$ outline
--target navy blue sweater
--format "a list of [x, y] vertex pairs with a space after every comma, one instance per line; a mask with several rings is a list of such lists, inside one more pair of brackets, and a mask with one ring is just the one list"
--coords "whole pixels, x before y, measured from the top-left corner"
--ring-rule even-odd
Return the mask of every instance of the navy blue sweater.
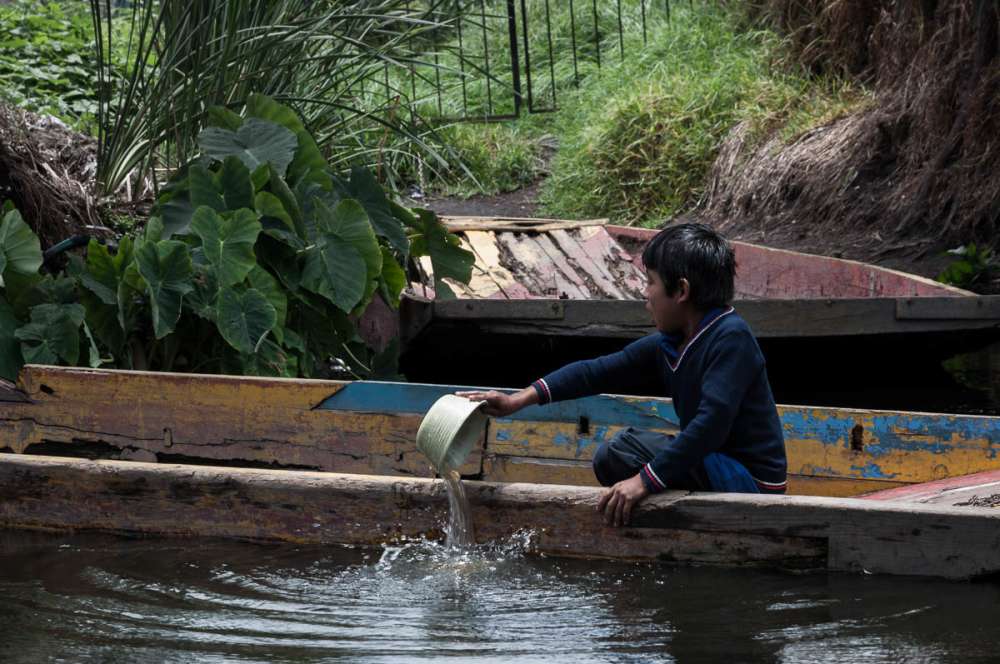
[[781, 424], [767, 377], [764, 357], [748, 325], [732, 308], [712, 310], [702, 321], [698, 330], [682, 352], [676, 352], [681, 338], [656, 332], [633, 342], [619, 352], [567, 365], [532, 383], [542, 404], [604, 393], [621, 394], [652, 393], [672, 397], [681, 430], [669, 446], [658, 454], [640, 473], [647, 488], [655, 493], [677, 482], [712, 452], [721, 452], [743, 464], [764, 491], [781, 491], [785, 487], [787, 464]]

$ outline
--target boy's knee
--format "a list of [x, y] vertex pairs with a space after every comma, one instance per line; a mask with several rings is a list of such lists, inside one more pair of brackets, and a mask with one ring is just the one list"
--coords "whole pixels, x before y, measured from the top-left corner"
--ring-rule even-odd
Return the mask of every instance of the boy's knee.
[[612, 479], [614, 474], [610, 448], [614, 441], [608, 441], [600, 444], [595, 452], [592, 463], [595, 475], [599, 483], [603, 486], [611, 486], [616, 482]]
[[611, 440], [601, 443], [595, 452], [593, 459], [593, 469], [598, 482], [603, 486], [611, 486], [633, 474], [622, 456], [630, 449], [625, 437], [629, 435], [630, 429], [624, 429], [615, 435]]

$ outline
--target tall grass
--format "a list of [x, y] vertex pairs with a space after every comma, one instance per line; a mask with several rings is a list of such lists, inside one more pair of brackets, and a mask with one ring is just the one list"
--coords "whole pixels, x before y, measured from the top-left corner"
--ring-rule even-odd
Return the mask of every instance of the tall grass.
[[[220, 104], [237, 110], [252, 92], [264, 93], [295, 106], [325, 149], [335, 167], [373, 160], [387, 131], [399, 137], [392, 149], [447, 163], [423, 137], [414, 116], [399, 114], [401, 92], [390, 89], [384, 99], [360, 98], [355, 91], [368, 80], [370, 86], [390, 69], [408, 66], [407, 39], [434, 26], [405, 0], [355, 0], [351, 1], [279, 0], [258, 3], [247, 0], [205, 0], [199, 3], [176, 0], [136, 0], [129, 9], [113, 9], [109, 0], [91, 0], [99, 67], [99, 183], [102, 194], [115, 192], [130, 178], [142, 177], [184, 163], [196, 150], [195, 139], [209, 107]], [[122, 39], [126, 39], [127, 62], [125, 75], [118, 76], [113, 53], [120, 52]]]
[[[819, 77], [795, 67], [785, 57], [785, 42], [771, 31], [747, 22], [744, 14], [714, 1], [672, 2], [669, 22], [660, 2], [646, 2], [646, 36], [643, 40], [641, 4], [636, 0], [622, 2], [623, 43], [619, 43], [616, 2], [599, 2], [600, 49], [596, 48], [590, 4], [577, 2], [571, 18], [568, 2], [551, 3], [552, 59], [544, 29], [544, 3], [529, 3], [529, 35], [536, 106], [558, 106], [552, 114], [524, 115], [516, 121], [440, 129], [442, 139], [466, 160], [475, 182], [460, 173], [442, 173], [437, 188], [447, 193], [497, 192], [515, 188], [539, 175], [539, 138], [550, 133], [560, 145], [542, 190], [542, 204], [545, 214], [570, 217], [609, 216], [620, 222], [655, 224], [696, 202], [723, 137], [738, 122], [750, 122], [752, 135], [761, 138], [777, 131], [787, 141], [868, 101], [867, 91], [833, 76]], [[422, 98], [419, 73], [415, 108], [424, 116], [485, 113], [491, 95], [496, 113], [512, 110], [496, 102], [510, 99], [510, 74], [500, 66], [490, 84], [466, 63], [467, 76], [452, 83], [439, 98], [427, 84]], [[506, 27], [487, 14], [487, 46], [495, 62], [505, 63]], [[457, 44], [454, 39], [436, 47], [435, 56], [447, 66], [434, 73], [446, 81]], [[482, 64], [486, 49], [467, 39], [463, 45], [473, 63]], [[464, 19], [465, 34], [484, 23], [475, 11]], [[575, 29], [577, 47], [575, 60], [571, 41]]]
[[697, 202], [723, 137], [739, 122], [748, 122], [757, 138], [778, 130], [789, 141], [803, 131], [848, 111], [866, 98], [862, 90], [836, 79], [819, 80], [775, 62], [782, 51], [782, 43], [771, 31], [739, 29], [736, 17], [711, 2], [677, 6], [670, 25], [658, 25], [647, 49], [636, 48], [637, 57], [602, 70], [572, 95], [555, 119], [555, 132], [562, 141], [549, 178], [542, 189], [542, 201], [547, 214], [566, 217], [609, 216], [620, 222], [655, 225]]

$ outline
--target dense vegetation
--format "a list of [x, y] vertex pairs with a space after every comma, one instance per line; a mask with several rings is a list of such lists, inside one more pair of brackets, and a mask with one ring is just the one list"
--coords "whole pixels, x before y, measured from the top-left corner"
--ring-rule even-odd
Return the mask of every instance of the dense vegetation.
[[121, 236], [113, 250], [92, 238], [84, 257], [72, 255], [65, 273], [44, 266], [39, 240], [12, 207], [6, 205], [0, 231], [0, 375], [11, 380], [23, 362], [263, 375], [306, 376], [330, 375], [330, 363], [340, 360], [347, 376], [394, 376], [398, 346], [372, 350], [358, 334], [354, 322], [376, 295], [395, 307], [407, 282], [406, 267], [411, 257], [430, 256], [439, 297], [449, 296], [444, 277], [468, 282], [473, 258], [428, 210], [408, 210], [392, 202], [368, 170], [356, 167], [346, 178], [332, 170], [295, 113], [265, 96], [250, 95], [243, 117], [220, 107], [209, 110], [209, 126], [198, 135], [201, 155], [183, 166], [163, 189], [152, 216], [141, 231]]

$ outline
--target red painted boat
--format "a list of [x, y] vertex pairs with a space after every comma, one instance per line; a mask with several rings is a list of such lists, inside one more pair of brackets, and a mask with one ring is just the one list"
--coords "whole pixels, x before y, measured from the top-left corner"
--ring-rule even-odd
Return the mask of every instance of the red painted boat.
[[[412, 283], [402, 305], [398, 323], [410, 379], [513, 386], [567, 361], [621, 348], [622, 342], [654, 331], [644, 303], [645, 276], [640, 251], [656, 230], [609, 225], [603, 220], [570, 221], [551, 219], [444, 217], [445, 222], [477, 259], [469, 285], [445, 280], [458, 297], [438, 300], [427, 283]], [[737, 259], [736, 308], [758, 336], [769, 362], [769, 372], [787, 401], [900, 408], [921, 407], [905, 393], [920, 365], [918, 378], [944, 383], [940, 359], [1000, 340], [1000, 297], [979, 295], [925, 278], [855, 261], [808, 254], [733, 241]], [[898, 401], [857, 401], [844, 394], [879, 388], [890, 377], [899, 383]], [[831, 400], [805, 394], [803, 370], [822, 373], [835, 395]], [[395, 320], [381, 326], [383, 337], [396, 333]], [[432, 265], [423, 258], [422, 269], [430, 278]]]
[[858, 496], [863, 499], [877, 501], [913, 503], [951, 507], [1000, 508], [1000, 470], [992, 470], [955, 477], [898, 487]]

